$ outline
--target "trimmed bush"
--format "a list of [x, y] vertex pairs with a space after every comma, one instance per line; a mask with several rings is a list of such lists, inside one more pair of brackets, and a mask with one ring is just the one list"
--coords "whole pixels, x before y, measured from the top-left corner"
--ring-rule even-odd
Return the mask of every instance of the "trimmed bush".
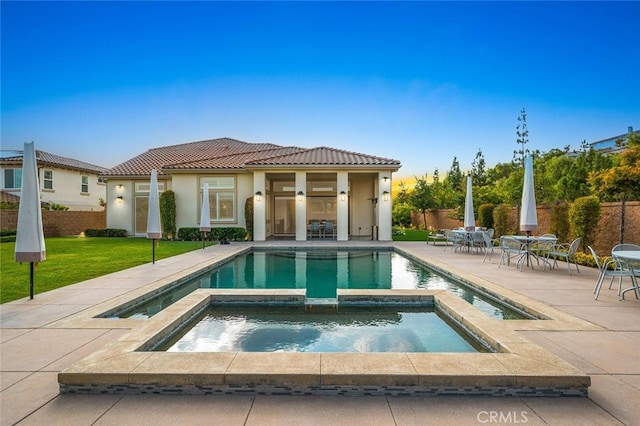
[[595, 196], [578, 197], [574, 202], [569, 210], [569, 221], [573, 235], [577, 236], [582, 236], [581, 247], [583, 252], [589, 245], [593, 246], [597, 232], [597, 228], [600, 217], [600, 213], [601, 207], [599, 199]]
[[488, 204], [483, 204], [479, 206], [478, 211], [479, 226], [484, 227], [488, 229], [493, 228], [494, 223], [493, 214], [495, 205], [491, 203], [486, 203]]
[[[245, 239], [246, 233], [246, 229], [241, 227], [223, 227], [219, 228], [213, 228], [207, 234], [206, 241], [216, 241], [225, 237], [229, 240], [236, 241], [241, 241]], [[202, 241], [202, 233], [198, 227], [183, 227], [178, 230], [178, 237], [180, 240], [191, 241]]]
[[254, 197], [248, 197], [245, 202], [245, 221], [247, 228], [247, 239], [251, 241], [253, 240], [253, 233], [254, 211]]
[[108, 228], [102, 229], [85, 229], [85, 237], [126, 237], [128, 232], [124, 229]]
[[166, 238], [173, 239], [176, 232], [176, 211], [175, 192], [168, 190], [161, 193], [159, 200], [162, 227]]
[[501, 204], [494, 208], [493, 213], [494, 235], [500, 236], [503, 235], [510, 235], [509, 219], [509, 215], [511, 208], [505, 204]]
[[403, 227], [407, 227], [411, 225], [412, 211], [411, 206], [407, 203], [403, 203], [399, 202], [397, 203], [393, 203], [392, 212], [392, 223]]
[[550, 232], [557, 236], [558, 241], [567, 241], [569, 237], [569, 232], [570, 228], [569, 221], [569, 205], [565, 202], [561, 200], [558, 200], [550, 204]]

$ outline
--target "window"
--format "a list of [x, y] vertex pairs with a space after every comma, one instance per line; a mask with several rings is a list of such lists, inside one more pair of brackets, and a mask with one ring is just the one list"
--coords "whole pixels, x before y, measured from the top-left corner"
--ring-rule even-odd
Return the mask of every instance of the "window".
[[43, 189], [52, 190], [53, 190], [53, 172], [54, 171], [45, 169], [44, 172]]
[[81, 192], [84, 193], [88, 193], [89, 191], [89, 180], [88, 176], [81, 176]]
[[4, 169], [4, 189], [20, 189], [21, 187], [22, 173], [22, 169]]
[[203, 189], [204, 183], [209, 185], [210, 216], [212, 222], [230, 222], [235, 221], [235, 177], [224, 176], [226, 177], [212, 177], [202, 178], [200, 188]]

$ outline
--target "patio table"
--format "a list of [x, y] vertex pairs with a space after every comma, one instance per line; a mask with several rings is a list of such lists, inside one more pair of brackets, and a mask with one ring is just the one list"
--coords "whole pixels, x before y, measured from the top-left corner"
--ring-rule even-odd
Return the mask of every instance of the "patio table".
[[[640, 250], [621, 250], [614, 253], [614, 258], [619, 258], [625, 261], [633, 274], [640, 274]], [[640, 298], [640, 284], [638, 285], [632, 286], [622, 291], [620, 295], [624, 300], [624, 293], [628, 291], [634, 291], [637, 298]], [[634, 269], [634, 264], [639, 269], [636, 273]]]
[[518, 262], [522, 262], [524, 257], [526, 257], [527, 266], [530, 266], [533, 270], [533, 264], [530, 260], [531, 256], [535, 258], [539, 265], [541, 258], [544, 263], [548, 261], [544, 258], [539, 257], [535, 252], [534, 253], [531, 249], [534, 244], [541, 243], [550, 243], [554, 244], [557, 242], [557, 238], [544, 236], [535, 236], [513, 235], [508, 236], [514, 238], [522, 244], [524, 248], [524, 252], [520, 256]]

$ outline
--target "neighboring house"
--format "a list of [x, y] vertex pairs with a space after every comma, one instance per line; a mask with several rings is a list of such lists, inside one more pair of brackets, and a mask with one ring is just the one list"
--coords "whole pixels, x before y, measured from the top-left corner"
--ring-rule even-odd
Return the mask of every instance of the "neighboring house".
[[[589, 143], [589, 146], [597, 151], [607, 154], [619, 152], [625, 149], [627, 141], [630, 135], [634, 132], [633, 127], [629, 126], [627, 133], [611, 137], [597, 141]], [[640, 131], [635, 131], [635, 133], [640, 135]]]
[[[41, 195], [41, 199], [43, 203], [63, 205], [74, 211], [104, 211], [103, 203], [106, 198], [106, 182], [104, 177], [99, 175], [108, 169], [87, 163], [81, 161], [36, 150], [36, 159]], [[0, 158], [0, 191], [20, 197], [22, 177], [22, 151], [2, 151]]]
[[308, 239], [310, 222], [316, 220], [321, 222], [332, 221], [336, 226], [336, 239], [343, 241], [352, 238], [377, 238], [386, 241], [391, 241], [391, 194], [392, 176], [401, 166], [399, 161], [325, 147], [313, 148], [285, 147], [267, 143], [250, 143], [228, 138], [222, 138], [151, 149], [103, 173], [108, 180], [107, 193], [107, 227], [126, 229], [130, 235], [145, 235], [151, 169], [158, 170], [158, 191], [173, 190], [176, 202], [176, 228], [199, 227], [204, 183], [208, 184], [212, 227], [247, 227], [245, 220], [245, 204], [247, 199], [254, 198], [253, 238], [256, 242], [274, 238], [288, 238], [300, 241]]

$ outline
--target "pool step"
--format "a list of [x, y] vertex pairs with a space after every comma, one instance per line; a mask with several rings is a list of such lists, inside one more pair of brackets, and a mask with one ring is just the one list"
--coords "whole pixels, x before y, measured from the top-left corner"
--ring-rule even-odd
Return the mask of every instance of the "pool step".
[[305, 310], [308, 311], [312, 310], [315, 311], [327, 311], [336, 312], [338, 308], [338, 298], [305, 298]]

